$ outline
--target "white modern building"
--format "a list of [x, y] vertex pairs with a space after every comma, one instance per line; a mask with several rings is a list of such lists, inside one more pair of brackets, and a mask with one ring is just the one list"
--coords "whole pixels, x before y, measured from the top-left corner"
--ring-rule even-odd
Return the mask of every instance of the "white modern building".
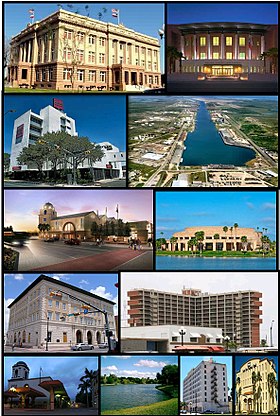
[[[212, 347], [214, 351], [216, 346], [223, 346], [223, 337], [221, 328], [196, 327], [194, 326], [183, 327], [176, 325], [155, 325], [153, 326], [146, 326], [122, 327], [121, 332], [121, 346], [122, 352], [129, 352], [133, 351], [142, 352], [173, 352], [173, 349], [182, 345], [187, 346], [191, 349], [205, 348], [205, 346]], [[179, 332], [184, 331], [183, 339]]]
[[[105, 318], [103, 313], [97, 311], [94, 307], [107, 312], [110, 330], [115, 334], [115, 323], [113, 307], [114, 302], [101, 297], [69, 284], [41, 274], [37, 279], [26, 288], [8, 307], [10, 311], [9, 318], [9, 324], [6, 339], [6, 345], [13, 345], [27, 347], [35, 347], [50, 350], [59, 346], [64, 349], [70, 348], [72, 344], [84, 342], [93, 346], [105, 342], [106, 338], [105, 327]], [[61, 297], [53, 297], [51, 292], [59, 292], [61, 290]], [[93, 308], [88, 308], [87, 303], [93, 305]], [[88, 313], [84, 313], [84, 309], [89, 309]], [[73, 299], [73, 295], [76, 299], [81, 299], [81, 301]]]
[[[183, 381], [183, 400], [186, 404], [188, 411], [202, 413], [206, 411], [211, 411], [217, 413], [229, 413], [228, 391], [227, 372], [226, 364], [217, 363], [216, 361], [211, 358], [210, 359], [201, 361], [196, 367], [191, 369]], [[183, 356], [182, 360], [189, 359], [184, 357]]]
[[[76, 129], [75, 120], [67, 115], [64, 111], [62, 101], [57, 99], [53, 99], [53, 105], [49, 105], [44, 108], [37, 114], [30, 109], [19, 117], [15, 119], [13, 131], [10, 162], [10, 166], [9, 171], [15, 173], [19, 176], [21, 172], [33, 171], [37, 169], [35, 165], [20, 165], [17, 159], [24, 148], [36, 143], [40, 137], [47, 133], [58, 132], [65, 132], [72, 136], [78, 136]], [[96, 180], [111, 178], [122, 178], [126, 176], [126, 152], [122, 152], [119, 148], [107, 141], [96, 143], [97, 146], [100, 146], [104, 154], [101, 160], [93, 163], [90, 158], [86, 158], [82, 162], [78, 164], [77, 169], [81, 171], [86, 171]], [[58, 165], [57, 169], [73, 169], [72, 164], [66, 161]], [[44, 172], [52, 170], [52, 162], [46, 162], [43, 167]]]

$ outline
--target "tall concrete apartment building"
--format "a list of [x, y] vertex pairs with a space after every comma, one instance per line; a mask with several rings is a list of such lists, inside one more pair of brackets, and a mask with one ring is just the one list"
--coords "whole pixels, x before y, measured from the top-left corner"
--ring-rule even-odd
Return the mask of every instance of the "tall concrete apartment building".
[[9, 68], [9, 82], [15, 87], [25, 84], [34, 88], [65, 90], [104, 87], [108, 89], [134, 91], [146, 88], [160, 87], [161, 83], [160, 62], [160, 47], [158, 39], [135, 31], [120, 24], [107, 23], [60, 9], [54, 13], [38, 22], [31, 23], [11, 40], [11, 58]]
[[[36, 166], [31, 163], [28, 165], [23, 165], [19, 164], [17, 159], [24, 148], [35, 144], [45, 133], [60, 132], [65, 132], [72, 136], [78, 136], [75, 120], [66, 114], [62, 100], [54, 98], [53, 105], [49, 105], [40, 110], [39, 114], [35, 113], [31, 109], [26, 112], [15, 119], [14, 123], [12, 141], [10, 164], [9, 171], [14, 172], [17, 178], [21, 178], [29, 171], [36, 170]], [[94, 176], [95, 180], [107, 178], [123, 178], [126, 173], [126, 152], [119, 151], [121, 150], [109, 142], [105, 141], [98, 144], [103, 152], [103, 157], [93, 163], [90, 158], [85, 158], [82, 162], [78, 164], [77, 169], [82, 173], [88, 172]], [[67, 159], [57, 165], [57, 169], [73, 168], [72, 164]], [[50, 171], [52, 168], [52, 163], [46, 161], [43, 166], [43, 171]]]
[[212, 294], [203, 292], [197, 289], [184, 289], [181, 294], [165, 292], [149, 289], [138, 289], [130, 290], [127, 294], [129, 298], [128, 302], [129, 308], [128, 313], [129, 317], [128, 324], [132, 326], [180, 325], [184, 326], [216, 328], [222, 328], [224, 337], [229, 336], [231, 340], [236, 342], [239, 347], [258, 347], [260, 344], [260, 328], [262, 312], [260, 308], [262, 304], [260, 300], [262, 293], [252, 290]]
[[15, 345], [44, 347], [47, 336], [49, 340], [48, 344], [51, 349], [52, 345], [64, 344], [64, 346], [70, 346], [76, 343], [85, 342], [89, 344], [95, 345], [105, 341], [105, 323], [104, 316], [101, 312], [97, 312], [90, 314], [83, 314], [76, 316], [68, 316], [68, 314], [84, 312], [83, 303], [73, 299], [66, 294], [62, 294], [59, 299], [51, 297], [50, 292], [58, 292], [62, 290], [70, 295], [74, 296], [97, 307], [102, 310], [107, 310], [110, 329], [115, 333], [115, 322], [113, 310], [114, 302], [111, 301], [74, 286], [41, 274], [35, 281], [31, 284], [9, 305], [10, 313], [8, 330], [6, 336], [6, 345], [17, 344]]
[[[278, 405], [277, 402], [277, 376], [275, 360], [279, 360], [276, 356], [273, 358], [257, 357], [247, 360], [236, 373], [236, 412], [243, 414], [270, 414], [268, 413], [277, 414]], [[258, 393], [256, 398], [254, 391]]]
[[[223, 251], [231, 251], [252, 250], [254, 251], [262, 247], [261, 239], [262, 235], [262, 231], [256, 231], [252, 228], [239, 227], [235, 229], [230, 230], [230, 226], [226, 232], [222, 226], [197, 226], [195, 227], [188, 227], [183, 231], [177, 232], [172, 235], [178, 240], [172, 243], [168, 239], [165, 247], [169, 250], [173, 251], [177, 250], [182, 251], [190, 249], [189, 243], [191, 239], [195, 238], [195, 233], [202, 231], [204, 232], [204, 238], [201, 242], [204, 250]], [[242, 243], [242, 238], [244, 235], [247, 239], [246, 243]], [[193, 245], [193, 251], [198, 248]]]
[[226, 364], [217, 363], [213, 359], [209, 359], [209, 361], [204, 360], [191, 370], [184, 379], [183, 384], [183, 400], [186, 404], [189, 411], [204, 413], [206, 410], [220, 413], [229, 413], [228, 392], [227, 371]]
[[172, 68], [172, 72], [193, 73], [203, 73], [207, 76], [223, 77], [228, 76], [238, 76], [244, 73], [255, 73], [276, 72], [277, 66], [271, 68], [271, 61], [265, 60], [261, 57], [263, 53], [266, 53], [269, 49], [278, 47], [278, 25], [269, 25], [249, 23], [213, 22], [207, 23], [195, 23], [176, 25], [167, 25], [167, 44], [176, 48], [182, 55], [181, 63], [177, 61], [176, 65]]

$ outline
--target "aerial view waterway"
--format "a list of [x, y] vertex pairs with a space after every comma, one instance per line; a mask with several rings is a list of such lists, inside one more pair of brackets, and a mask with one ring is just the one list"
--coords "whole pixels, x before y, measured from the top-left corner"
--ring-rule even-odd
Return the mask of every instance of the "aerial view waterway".
[[126, 385], [120, 384], [122, 385], [109, 385], [101, 387], [101, 411], [122, 409], [123, 408], [129, 408], [139, 406], [147, 405], [159, 402], [164, 400], [168, 400], [170, 398], [162, 392], [156, 389], [156, 384], [130, 384]]
[[276, 270], [276, 257], [254, 257], [246, 258], [234, 257], [236, 258], [228, 257], [192, 257], [177, 255], [158, 255], [156, 258], [156, 269], [159, 270]]
[[204, 101], [200, 101], [196, 118], [196, 122], [194, 131], [189, 133], [188, 134], [184, 144], [186, 148], [183, 152], [181, 166], [190, 166], [216, 164], [242, 166], [255, 157], [255, 152], [251, 149], [238, 146], [229, 145], [225, 145], [215, 125], [212, 120], [209, 112]]

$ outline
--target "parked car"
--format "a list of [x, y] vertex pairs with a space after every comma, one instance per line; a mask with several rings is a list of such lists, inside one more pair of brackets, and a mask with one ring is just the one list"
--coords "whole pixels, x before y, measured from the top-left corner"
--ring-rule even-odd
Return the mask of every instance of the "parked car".
[[48, 238], [44, 239], [44, 242], [54, 242], [55, 241], [54, 238]]
[[71, 245], [80, 245], [80, 241], [79, 239], [75, 239], [71, 238], [72, 239], [64, 240], [65, 245], [66, 244]]
[[83, 343], [79, 343], [71, 346], [71, 350], [76, 351], [89, 350], [93, 350], [94, 348], [94, 346], [90, 344]]
[[107, 342], [103, 342], [103, 343], [98, 344], [98, 346], [101, 350], [102, 349], [108, 348], [108, 343]]

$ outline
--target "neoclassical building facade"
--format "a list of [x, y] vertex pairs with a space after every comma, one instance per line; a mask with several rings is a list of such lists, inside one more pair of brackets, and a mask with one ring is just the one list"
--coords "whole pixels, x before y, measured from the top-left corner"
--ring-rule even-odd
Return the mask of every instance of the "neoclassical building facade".
[[133, 91], [137, 89], [159, 87], [161, 83], [160, 60], [160, 49], [159, 40], [128, 28], [121, 24], [108, 23], [61, 9], [41, 20], [30, 24], [11, 40], [11, 58], [9, 68], [9, 80], [11, 85], [15, 87], [25, 84], [33, 88], [55, 89], [59, 90], [86, 89], [101, 87], [108, 89]]
[[[254, 414], [255, 412], [259, 414], [268, 414], [270, 413], [277, 414], [277, 410], [278, 406], [277, 401], [277, 390], [276, 385], [277, 379], [276, 364], [273, 360], [278, 360], [278, 356], [273, 358], [255, 357], [245, 362], [236, 373], [236, 412], [243, 414]], [[257, 392], [257, 396], [253, 392]]]
[[[228, 231], [224, 231], [223, 226], [197, 226], [195, 227], [188, 227], [183, 231], [174, 233], [173, 237], [177, 240], [175, 241], [167, 240], [166, 245], [166, 250], [177, 251], [186, 251], [190, 249], [190, 245], [189, 242], [194, 238], [196, 233], [202, 231], [204, 235], [203, 241], [201, 241], [204, 250], [217, 251], [233, 251], [250, 250], [255, 251], [262, 246], [261, 238], [262, 236], [262, 231], [256, 231], [252, 228], [232, 228], [228, 227]], [[242, 243], [242, 237], [247, 237], [247, 243]], [[198, 247], [193, 246], [193, 251], [198, 250]]]
[[194, 73], [203, 73], [209, 77], [213, 76], [217, 77], [222, 76], [239, 76], [243, 73], [260, 73], [269, 72], [269, 62], [264, 60], [262, 55], [270, 49], [278, 46], [278, 25], [269, 25], [245, 23], [212, 22], [210, 23], [196, 23], [167, 26], [167, 44], [176, 48], [182, 55], [181, 63], [178, 59], [174, 68], [173, 66], [172, 72]]
[[[114, 303], [106, 299], [69, 284], [41, 274], [37, 279], [24, 290], [8, 307], [10, 311], [9, 318], [9, 324], [6, 336], [6, 344], [10, 345], [14, 344], [18, 346], [40, 347], [44, 348], [48, 336], [48, 345], [51, 349], [52, 345], [59, 345], [70, 346], [73, 344], [83, 342], [94, 345], [98, 344], [105, 341], [104, 316], [101, 312], [97, 312], [90, 314], [83, 314], [84, 308], [82, 302], [72, 299], [68, 294], [76, 297], [102, 310], [107, 310], [110, 329], [115, 333], [115, 322], [113, 309]], [[58, 298], [51, 296], [51, 292], [58, 292], [61, 290], [67, 293]], [[78, 314], [75, 316], [67, 316], [70, 314]]]

